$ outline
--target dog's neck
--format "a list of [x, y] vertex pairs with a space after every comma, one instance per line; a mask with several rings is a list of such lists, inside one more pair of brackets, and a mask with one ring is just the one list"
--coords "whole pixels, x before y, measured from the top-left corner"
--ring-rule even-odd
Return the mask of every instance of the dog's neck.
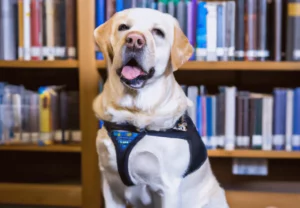
[[190, 103], [188, 99], [179, 85], [176, 81], [173, 74], [169, 74], [168, 76], [163, 76], [156, 80], [152, 83], [137, 91], [131, 91], [125, 88], [122, 83], [113, 76], [108, 78], [107, 82], [105, 83], [103, 92], [96, 99], [94, 103], [94, 109], [98, 117], [101, 119], [119, 123], [128, 122], [139, 128], [145, 128], [153, 130], [159, 130], [171, 128], [175, 123], [184, 113]]

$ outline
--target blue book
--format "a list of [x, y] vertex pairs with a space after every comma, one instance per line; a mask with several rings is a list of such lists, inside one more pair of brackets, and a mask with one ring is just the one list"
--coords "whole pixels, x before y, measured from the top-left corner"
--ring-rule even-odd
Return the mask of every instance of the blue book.
[[206, 2], [200, 1], [198, 4], [197, 20], [196, 33], [196, 60], [201, 61], [205, 60], [206, 56], [207, 40], [206, 17], [207, 15]]
[[124, 9], [128, 9], [132, 7], [132, 6], [131, 2], [132, 4], [131, 0], [123, 0], [123, 5]]
[[[106, 9], [105, 4], [105, 0], [94, 0], [96, 1], [95, 4], [96, 19], [95, 20], [96, 27], [97, 27], [105, 22], [105, 13]], [[103, 60], [104, 58], [102, 52], [98, 52], [100, 51], [96, 52], [96, 59], [99, 60]]]
[[196, 113], [196, 126], [200, 136], [201, 136], [202, 132], [202, 96], [198, 95], [200, 96], [197, 96], [197, 100], [196, 107], [197, 108]]
[[278, 88], [274, 88], [274, 109], [273, 116], [274, 114], [273, 121], [273, 149], [276, 150], [284, 150], [285, 148], [285, 125], [286, 117], [285, 119], [286, 112], [285, 114], [286, 108], [285, 109], [286, 103], [286, 91], [282, 89]]
[[120, 12], [120, 11], [124, 10], [124, 4], [123, 0], [116, 0], [116, 12]]
[[294, 89], [293, 112], [293, 119], [292, 144], [292, 150], [295, 151], [300, 151], [300, 87]]
[[206, 99], [206, 128], [207, 134], [206, 132], [207, 140], [207, 148], [210, 149], [212, 148], [212, 144], [211, 141], [213, 134], [213, 115], [212, 102], [212, 98], [211, 96], [207, 96]]

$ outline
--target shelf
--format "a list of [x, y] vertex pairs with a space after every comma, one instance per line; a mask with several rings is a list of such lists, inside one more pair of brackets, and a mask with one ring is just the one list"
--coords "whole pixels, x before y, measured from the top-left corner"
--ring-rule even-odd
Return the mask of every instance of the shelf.
[[[186, 63], [178, 70], [236, 70], [240, 71], [244, 70], [259, 71], [300, 71], [300, 62], [284, 62], [264, 61], [266, 62], [258, 61], [228, 61], [208, 62], [194, 61], [190, 61]], [[104, 61], [97, 61], [97, 66], [98, 68], [103, 70], [106, 66]]]
[[238, 190], [237, 191], [231, 190], [226, 190], [226, 196], [230, 207], [233, 208], [241, 208], [239, 207], [248, 208], [259, 208], [257, 207], [266, 208], [294, 208], [299, 207], [300, 195], [299, 193], [287, 193], [277, 192], [279, 193], [271, 192], [242, 191]]
[[14, 145], [4, 145], [0, 146], [0, 151], [32, 151], [39, 152], [37, 151], [44, 152], [81, 152], [81, 147], [78, 143], [78, 145], [73, 144], [69, 145], [69, 144], [64, 145], [60, 144], [54, 145], [45, 146], [29, 145], [18, 145], [12, 144]]
[[82, 189], [80, 185], [65, 185], [31, 184], [7, 183], [0, 183], [0, 204], [8, 204], [29, 205], [33, 205], [56, 206], [64, 206], [77, 207], [81, 207], [82, 202], [81, 201], [81, 193]]
[[78, 66], [78, 61], [76, 60], [64, 60], [46, 61], [5, 61], [1, 60], [0, 63], [0, 68], [77, 68]]
[[277, 159], [300, 159], [300, 152], [296, 152], [278, 151], [272, 151], [252, 150], [235, 150], [231, 151], [221, 150], [208, 150], [208, 153], [209, 157], [214, 158], [258, 158]]

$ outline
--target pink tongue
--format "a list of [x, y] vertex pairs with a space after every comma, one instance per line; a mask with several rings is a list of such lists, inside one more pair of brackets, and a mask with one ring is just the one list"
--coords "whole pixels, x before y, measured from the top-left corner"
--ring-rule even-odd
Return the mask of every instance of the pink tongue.
[[129, 66], [124, 66], [121, 73], [124, 78], [125, 76], [125, 78], [130, 80], [134, 79], [140, 75], [144, 73], [139, 69], [140, 68]]

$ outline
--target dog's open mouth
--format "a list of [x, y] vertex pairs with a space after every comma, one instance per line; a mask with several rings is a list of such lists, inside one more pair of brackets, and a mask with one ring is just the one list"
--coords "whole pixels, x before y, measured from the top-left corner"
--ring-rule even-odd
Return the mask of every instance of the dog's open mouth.
[[123, 83], [129, 87], [134, 89], [138, 89], [143, 87], [148, 79], [149, 79], [153, 76], [154, 72], [154, 68], [152, 68], [147, 72], [140, 66], [136, 60], [132, 58], [128, 63], [121, 67], [118, 71], [122, 84]]

